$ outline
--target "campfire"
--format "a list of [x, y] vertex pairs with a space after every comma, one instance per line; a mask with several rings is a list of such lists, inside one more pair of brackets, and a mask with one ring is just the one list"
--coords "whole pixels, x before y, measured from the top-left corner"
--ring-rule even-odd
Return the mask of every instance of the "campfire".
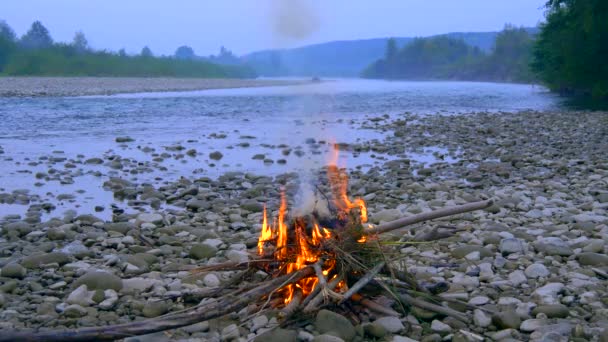
[[[228, 262], [204, 266], [192, 271], [192, 276], [204, 276], [207, 272], [230, 271], [236, 275], [219, 287], [204, 289], [191, 298], [185, 293], [181, 300], [192, 305], [183, 310], [146, 320], [110, 326], [83, 328], [71, 331], [14, 332], [8, 336], [9, 340], [22, 339], [56, 341], [107, 340], [129, 337], [177, 328], [219, 317], [248, 308], [249, 318], [269, 310], [278, 310], [279, 325], [284, 326], [308, 320], [319, 310], [327, 308], [343, 314], [353, 321], [357, 322], [356, 308], [361, 307], [380, 316], [401, 316], [408, 306], [415, 306], [470, 323], [470, 316], [440, 304], [443, 300], [433, 297], [436, 292], [420, 284], [404, 269], [395, 267], [395, 262], [404, 257], [392, 245], [383, 241], [383, 234], [422, 222], [486, 208], [493, 204], [490, 200], [478, 201], [418, 214], [373, 226], [368, 223], [368, 209], [363, 199], [349, 197], [348, 192], [348, 176], [346, 170], [337, 166], [337, 148], [334, 157], [326, 168], [327, 191], [317, 188], [313, 203], [307, 210], [289, 209], [285, 190], [281, 191], [279, 208], [275, 215], [270, 215], [268, 208], [264, 207], [262, 218], [262, 227], [257, 244], [251, 252], [251, 260], [244, 262]], [[435, 226], [430, 229], [423, 229], [412, 235], [401, 231], [398, 246], [409, 242], [432, 241], [452, 236], [459, 231], [453, 227]], [[393, 308], [378, 302], [373, 297], [379, 293], [392, 298], [393, 302], [401, 304]], [[463, 307], [468, 308], [467, 303], [460, 303]], [[372, 290], [367, 287], [371, 282]]]
[[[322, 201], [321, 208], [316, 204], [313, 212], [300, 215], [289, 216], [285, 192], [281, 191], [281, 199], [278, 214], [270, 223], [265, 206], [263, 213], [262, 229], [258, 242], [258, 254], [261, 259], [267, 259], [272, 260], [263, 268], [275, 277], [291, 273], [310, 266], [315, 266], [321, 271], [316, 274], [302, 279], [296, 283], [287, 285], [279, 291], [284, 298], [284, 304], [287, 305], [295, 299], [300, 301], [310, 295], [317, 286], [322, 283], [335, 281], [340, 275], [337, 269], [337, 258], [335, 244], [341, 243], [351, 243], [354, 238], [359, 245], [367, 242], [367, 237], [363, 235], [364, 226], [367, 222], [367, 208], [364, 200], [360, 198], [350, 199], [347, 193], [348, 185], [348, 176], [345, 170], [341, 169], [336, 165], [337, 155], [337, 148], [336, 153], [332, 163], [327, 168], [327, 178], [329, 182], [331, 191], [331, 201]], [[346, 286], [345, 280], [338, 280], [336, 287], [337, 292], [342, 291]]]

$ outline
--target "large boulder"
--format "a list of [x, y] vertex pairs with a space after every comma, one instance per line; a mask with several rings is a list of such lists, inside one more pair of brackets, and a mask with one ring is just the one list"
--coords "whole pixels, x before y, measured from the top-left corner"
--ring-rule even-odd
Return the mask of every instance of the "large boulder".
[[328, 310], [322, 310], [318, 312], [316, 317], [315, 324], [316, 330], [323, 334], [327, 334], [336, 336], [341, 338], [346, 341], [352, 340], [356, 336], [356, 331], [354, 327], [348, 319], [343, 316]]
[[89, 290], [104, 290], [111, 289], [115, 291], [120, 291], [123, 286], [122, 279], [115, 275], [108, 272], [100, 271], [90, 271], [79, 278], [74, 282], [73, 287], [76, 288], [82, 285], [86, 285]]

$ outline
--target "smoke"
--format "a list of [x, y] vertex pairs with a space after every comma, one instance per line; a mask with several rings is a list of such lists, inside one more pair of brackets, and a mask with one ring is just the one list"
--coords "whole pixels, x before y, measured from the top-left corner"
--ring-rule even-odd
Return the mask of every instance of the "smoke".
[[272, 0], [272, 12], [273, 30], [279, 39], [296, 41], [305, 39], [318, 30], [320, 25], [320, 19], [315, 9], [312, 5], [311, 1], [301, 0]]
[[[277, 44], [282, 47], [292, 44], [301, 42], [319, 30], [321, 23], [320, 18], [312, 0], [271, 0], [271, 20], [273, 33]], [[315, 212], [322, 216], [329, 216], [329, 204], [315, 189], [316, 181], [312, 171], [315, 166], [312, 161], [305, 159], [300, 162], [299, 181], [299, 188], [295, 198], [296, 205], [294, 209], [296, 216], [303, 216]], [[313, 96], [309, 98], [300, 95], [299, 102], [299, 111], [304, 112], [310, 121], [304, 129], [313, 136], [319, 133], [310, 126], [313, 120], [312, 113], [320, 112], [318, 100]]]

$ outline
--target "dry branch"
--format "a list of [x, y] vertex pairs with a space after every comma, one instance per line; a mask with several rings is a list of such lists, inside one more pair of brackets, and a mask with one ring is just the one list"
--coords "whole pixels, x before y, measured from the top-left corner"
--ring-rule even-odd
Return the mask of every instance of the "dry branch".
[[384, 233], [418, 223], [443, 217], [455, 215], [468, 212], [487, 208], [493, 204], [493, 200], [486, 200], [484, 201], [473, 202], [461, 205], [444, 208], [407, 217], [381, 224], [365, 231], [366, 235], [380, 234]]
[[150, 319], [122, 324], [69, 330], [50, 330], [35, 332], [11, 331], [4, 331], [0, 336], [0, 342], [29, 341], [97, 341], [112, 340], [147, 334], [182, 327], [225, 315], [232, 312], [240, 310], [251, 303], [260, 299], [285, 284], [291, 284], [314, 274], [314, 270], [310, 266], [297, 271], [271, 280], [255, 288], [237, 296], [227, 296], [219, 300], [198, 305], [181, 311]]
[[416, 306], [420, 308], [438, 313], [443, 315], [452, 317], [461, 321], [468, 324], [470, 321], [469, 317], [462, 313], [447, 307], [442, 306], [427, 302], [410, 296], [406, 294], [400, 294], [399, 299], [404, 303], [410, 305]]

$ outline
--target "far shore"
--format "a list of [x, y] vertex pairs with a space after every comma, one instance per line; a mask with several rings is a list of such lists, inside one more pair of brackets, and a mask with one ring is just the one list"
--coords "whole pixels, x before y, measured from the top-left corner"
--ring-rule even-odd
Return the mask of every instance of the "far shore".
[[299, 85], [309, 81], [297, 80], [238, 79], [215, 79], [193, 78], [167, 78], [109, 77], [0, 77], [0, 97], [57, 97], [103, 95], [110, 95], [124, 93], [155, 92], [186, 91], [231, 88]]

